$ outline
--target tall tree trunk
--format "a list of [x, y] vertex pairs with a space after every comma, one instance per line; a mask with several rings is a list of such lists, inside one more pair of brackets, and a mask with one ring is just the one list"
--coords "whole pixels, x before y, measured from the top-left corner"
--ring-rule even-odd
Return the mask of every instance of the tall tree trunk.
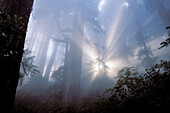
[[170, 15], [166, 10], [161, 0], [153, 0], [153, 3], [155, 3], [155, 6], [157, 11], [160, 16], [160, 17], [162, 20], [165, 26], [166, 27], [170, 25]]
[[[3, 54], [2, 55], [2, 51], [0, 51], [0, 70], [2, 77], [1, 75], [0, 86], [0, 92], [1, 90], [0, 97], [1, 108], [0, 111], [1, 112], [9, 113], [13, 111], [12, 110], [15, 98], [16, 90], [18, 82], [19, 77], [20, 63], [22, 58], [25, 40], [26, 32], [30, 14], [31, 10], [32, 10], [33, 0], [0, 0], [0, 9], [4, 11], [6, 14], [12, 16], [10, 17], [14, 17], [14, 15], [17, 15], [19, 17], [23, 17], [22, 21], [25, 25], [24, 26], [24, 33], [21, 34], [21, 38], [17, 38], [17, 40], [18, 44], [14, 42], [17, 49], [15, 52], [15, 54], [13, 53], [5, 58]], [[8, 49], [10, 48], [1, 48], [4, 50]], [[13, 36], [12, 38], [16, 38], [16, 37]], [[0, 17], [0, 19], [4, 19], [2, 18]], [[10, 51], [12, 50], [7, 50]]]
[[66, 90], [66, 94], [65, 101], [72, 102], [77, 102], [79, 98], [80, 79], [81, 74], [82, 60], [82, 41], [83, 37], [84, 19], [84, 12], [80, 6], [81, 6], [80, 3], [81, 0], [77, 0], [74, 4], [75, 10], [74, 20], [73, 29], [72, 39], [70, 41], [70, 45], [68, 61], [68, 65], [66, 75], [66, 83], [67, 81]]
[[51, 34], [51, 32], [49, 33], [48, 34], [45, 38], [45, 42], [42, 48], [39, 48], [43, 50], [42, 51], [40, 55], [39, 66], [38, 64], [39, 68], [39, 69], [43, 76], [43, 74], [46, 61], [47, 54], [50, 42]]
[[57, 49], [58, 48], [54, 45], [52, 53], [49, 61], [44, 75], [45, 79], [45, 81], [47, 81], [48, 82], [50, 74], [54, 61], [56, 57]]
[[67, 84], [67, 77], [65, 76], [67, 76], [68, 62], [68, 57], [69, 59], [68, 52], [68, 45], [69, 47], [68, 43], [69, 45], [68, 41], [66, 44], [65, 53], [64, 63], [63, 74], [63, 86], [62, 91], [63, 101], [66, 101], [67, 94], [66, 96], [67, 92], [66, 94], [67, 88], [66, 90], [67, 86], [66, 88]]
[[36, 40], [39, 28], [38, 24], [36, 24], [33, 29], [32, 34], [30, 36], [30, 45], [29, 43], [30, 46], [29, 47], [31, 51], [32, 51]]
[[35, 60], [35, 64], [39, 64], [41, 57], [41, 55], [43, 51], [42, 47], [43, 49], [44, 45], [44, 44], [46, 40], [45, 40], [47, 36], [46, 34], [42, 34], [44, 35], [40, 38], [42, 39], [39, 43], [41, 44], [36, 45], [36, 50], [33, 49], [32, 52], [33, 50], [36, 54]]
[[[144, 37], [143, 32], [140, 24], [138, 18], [136, 18], [136, 15], [138, 15], [138, 10], [137, 8], [135, 12], [134, 10], [134, 21], [136, 25], [137, 29], [137, 33], [136, 36], [139, 46], [141, 46], [143, 51], [145, 51], [141, 54], [143, 55], [146, 57], [145, 61], [148, 68], [149, 67], [153, 66], [153, 63], [155, 63], [150, 61], [152, 61], [151, 56], [152, 54], [149, 50], [146, 44], [145, 35]], [[144, 63], [143, 60], [142, 62]]]
[[144, 0], [144, 2], [148, 9], [150, 8], [156, 10], [158, 13], [163, 22], [163, 23], [165, 26], [166, 27], [170, 25], [170, 15], [166, 9], [165, 8], [163, 4], [163, 0]]

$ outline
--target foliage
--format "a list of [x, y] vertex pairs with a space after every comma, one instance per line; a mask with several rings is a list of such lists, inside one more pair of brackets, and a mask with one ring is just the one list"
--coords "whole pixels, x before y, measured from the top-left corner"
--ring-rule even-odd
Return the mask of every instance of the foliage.
[[33, 64], [34, 62], [34, 60], [35, 56], [31, 56], [30, 53], [31, 55], [31, 51], [27, 49], [25, 49], [23, 55], [22, 60], [20, 66], [20, 80], [19, 78], [20, 82], [19, 80], [20, 85], [21, 85], [23, 81], [25, 76], [29, 77], [28, 78], [33, 76], [34, 75], [39, 72], [38, 67]]
[[[160, 63], [155, 65], [154, 67], [148, 69], [147, 68], [145, 73], [141, 74], [138, 72], [138, 68], [134, 67], [126, 67], [121, 69], [118, 73], [117, 78], [117, 82], [114, 88], [106, 90], [105, 94], [106, 93], [110, 93], [110, 97], [108, 98], [101, 98], [98, 100], [94, 102], [90, 103], [76, 103], [78, 104], [72, 103], [62, 103], [56, 100], [61, 98], [59, 95], [57, 98], [53, 98], [57, 96], [55, 93], [52, 97], [52, 94], [46, 95], [45, 95], [41, 93], [43, 95], [38, 95], [39, 99], [34, 95], [30, 95], [22, 94], [18, 93], [17, 100], [16, 100], [14, 113], [23, 113], [21, 112], [28, 113], [51, 113], [55, 112], [62, 113], [68, 113], [66, 112], [73, 113], [114, 113], [112, 112], [119, 113], [125, 113], [129, 112], [134, 113], [138, 112], [139, 113], [148, 112], [153, 113], [151, 112], [158, 113], [166, 113], [170, 111], [167, 106], [170, 104], [170, 88], [169, 90], [170, 82], [170, 61], [166, 61], [162, 60], [161, 61]], [[54, 90], [53, 91], [57, 91], [57, 88]]]
[[[125, 113], [129, 112], [134, 113], [138, 112], [139, 113], [148, 112], [153, 113], [166, 113], [170, 112], [169, 108], [166, 106], [170, 105], [170, 61], [161, 60], [159, 64], [154, 65], [152, 68], [146, 69], [146, 72], [142, 74], [139, 73], [137, 67], [125, 67], [120, 70], [117, 75], [117, 81], [115, 86], [111, 89], [107, 89], [104, 93], [110, 93], [110, 98], [100, 98], [98, 101], [86, 104], [86, 103], [77, 104], [73, 103], [61, 103], [60, 101], [62, 97], [60, 89], [61, 89], [60, 84], [55, 84], [62, 81], [63, 73], [63, 67], [59, 67], [58, 70], [53, 72], [52, 76], [57, 82], [51, 85], [45, 90], [42, 88], [47, 87], [43, 85], [43, 76], [38, 76], [40, 77], [30, 81], [30, 85], [26, 86], [37, 86], [37, 89], [31, 89], [31, 87], [26, 91], [32, 93], [25, 93], [19, 92], [16, 98], [14, 113], [53, 113], [57, 112], [62, 113], [85, 113], [83, 112], [92, 113], [90, 112], [97, 113]], [[165, 47], [167, 46], [162, 46]]]
[[[11, 16], [6, 14], [2, 11], [0, 11], [0, 65], [4, 65], [3, 64], [8, 62], [11, 63], [12, 60], [18, 56], [16, 55], [22, 55], [23, 51], [22, 47], [22, 43], [20, 42], [25, 42], [21, 40], [23, 40], [23, 34], [25, 34], [24, 29], [24, 24], [22, 21], [22, 17], [18, 17], [17, 15]], [[30, 56], [30, 52], [27, 48], [24, 52], [21, 64], [20, 73], [20, 83], [21, 85], [25, 74], [27, 76], [34, 74], [39, 71], [38, 70], [37, 67], [34, 65], [33, 64], [34, 57]], [[9, 64], [6, 66], [10, 67], [10, 64]]]
[[[124, 98], [125, 94], [127, 97], [133, 89], [134, 91], [135, 85], [136, 84], [138, 84], [138, 87], [142, 85], [140, 84], [139, 83], [141, 78], [142, 77], [138, 75], [137, 68], [135, 67], [125, 67], [119, 71], [117, 77], [118, 79], [116, 84], [114, 88], [112, 89], [105, 90], [107, 91], [105, 93], [109, 92], [115, 96], [116, 96], [121, 99]], [[121, 91], [121, 92], [119, 91], [120, 89]]]
[[113, 89], [109, 89], [105, 91], [107, 92], [111, 92], [111, 97], [109, 98], [103, 99], [103, 101], [101, 102], [97, 102], [97, 106], [106, 106], [104, 107], [100, 107], [103, 108], [99, 111], [106, 112], [110, 112], [110, 111], [118, 113], [123, 113], [128, 111], [129, 112], [134, 113], [139, 112], [137, 113], [150, 112], [159, 112], [163, 113], [169, 109], [166, 106], [170, 104], [170, 93], [169, 88], [170, 82], [170, 60], [169, 62], [161, 60], [161, 64], [157, 64], [153, 67], [149, 69], [146, 69], [146, 73], [142, 74], [138, 74], [136, 70], [137, 69], [133, 67], [123, 68], [118, 74], [118, 79], [117, 83]]
[[58, 68], [59, 69], [53, 72], [51, 77], [54, 79], [55, 79], [55, 81], [61, 82], [63, 79], [63, 71], [64, 67], [62, 66], [61, 66]]
[[[160, 49], [161, 49], [161, 48], [169, 46], [170, 42], [170, 33], [168, 34], [169, 38], [168, 38], [164, 41], [160, 43], [161, 47], [157, 48]], [[170, 31], [170, 26], [166, 27], [167, 31], [169, 29]]]
[[19, 17], [16, 15], [13, 16], [7, 15], [1, 11], [0, 12], [0, 62], [3, 62], [5, 58], [9, 57], [13, 55], [19, 54], [23, 52], [21, 48], [22, 48], [22, 43], [19, 42], [22, 42], [23, 38], [22, 37], [24, 33], [25, 35], [24, 28], [24, 23], [22, 21], [22, 17]]
[[98, 5], [100, 1], [96, 0], [85, 0], [87, 1], [82, 1], [83, 6], [85, 10], [85, 18], [90, 25], [93, 31], [95, 31], [95, 33], [105, 33], [104, 29], [103, 29], [101, 24], [99, 22], [98, 17], [99, 13], [98, 9]]

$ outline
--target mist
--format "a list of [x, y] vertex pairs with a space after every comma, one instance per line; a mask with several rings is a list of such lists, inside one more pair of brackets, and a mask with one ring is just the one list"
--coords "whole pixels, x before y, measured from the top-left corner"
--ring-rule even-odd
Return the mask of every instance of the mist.
[[[170, 25], [170, 0], [89, 0], [34, 0], [33, 8], [30, 16], [27, 30], [23, 56], [20, 68], [20, 74], [22, 77], [20, 78], [16, 94], [16, 99], [14, 107], [15, 111], [17, 111], [22, 102], [27, 104], [24, 106], [31, 106], [30, 109], [34, 108], [32, 105], [41, 107], [38, 109], [48, 113], [53, 107], [53, 103], [64, 104], [72, 103], [77, 104], [84, 104], [96, 101], [101, 98], [109, 98], [111, 93], [106, 93], [106, 90], [114, 87], [117, 83], [119, 74], [121, 69], [125, 69], [125, 67], [136, 67], [139, 74], [145, 73], [145, 69], [152, 67], [160, 62], [162, 59], [168, 61], [170, 60], [170, 46], [168, 46], [159, 50], [160, 43], [167, 39], [169, 31], [165, 28]], [[71, 109], [74, 111], [73, 108], [68, 109], [67, 113]], [[45, 109], [46, 106], [49, 110]]]

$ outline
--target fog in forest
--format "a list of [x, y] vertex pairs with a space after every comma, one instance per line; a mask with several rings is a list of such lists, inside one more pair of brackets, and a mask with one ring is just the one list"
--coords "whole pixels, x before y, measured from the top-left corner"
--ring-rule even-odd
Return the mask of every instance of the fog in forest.
[[160, 43], [168, 37], [168, 29], [164, 29], [170, 24], [170, 0], [145, 0], [35, 0], [34, 3], [32, 12], [29, 21], [25, 44], [25, 51], [21, 62], [20, 73], [21, 76], [17, 90], [16, 97], [16, 101], [20, 96], [29, 97], [35, 97], [34, 99], [35, 103], [44, 101], [67, 102], [84, 102], [84, 103], [93, 101], [100, 97], [109, 97], [109, 93], [104, 93], [106, 89], [113, 88], [116, 84], [118, 72], [124, 67], [131, 67], [133, 66], [137, 68], [139, 73], [143, 73], [145, 69], [155, 65], [157, 63], [162, 59], [166, 60], [170, 60], [170, 47], [163, 48], [159, 51]]

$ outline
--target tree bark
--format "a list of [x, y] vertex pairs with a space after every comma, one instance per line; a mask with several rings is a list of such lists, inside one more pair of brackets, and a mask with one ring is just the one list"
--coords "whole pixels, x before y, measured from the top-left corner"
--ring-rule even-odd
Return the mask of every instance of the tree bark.
[[45, 81], [47, 81], [48, 82], [50, 74], [54, 61], [56, 57], [57, 49], [56, 45], [54, 45], [52, 53], [50, 57], [50, 59], [48, 63], [47, 68], [44, 75], [45, 79]]
[[50, 44], [51, 32], [49, 32], [45, 38], [44, 41], [45, 39], [45, 41], [42, 48], [39, 48], [43, 50], [41, 50], [42, 52], [41, 51], [40, 55], [39, 66], [38, 64], [39, 68], [39, 69], [42, 74], [43, 75], [46, 62], [47, 58], [46, 60], [47, 56], [48, 50]]
[[30, 39], [30, 45], [29, 43], [30, 46], [29, 47], [31, 51], [32, 51], [36, 40], [39, 28], [38, 24], [36, 24], [33, 29], [31, 36], [29, 37]]
[[161, 0], [156, 0], [152, 2], [155, 3], [156, 9], [158, 13], [160, 16], [160, 17], [162, 20], [165, 26], [166, 27], [170, 25], [170, 16], [168, 12], [166, 10]]
[[66, 91], [65, 97], [65, 101], [70, 102], [77, 102], [79, 100], [79, 96], [80, 80], [82, 64], [82, 45], [84, 22], [84, 12], [82, 8], [80, 6], [80, 1], [82, 0], [78, 0], [73, 4], [75, 12], [74, 19], [73, 30], [72, 37], [70, 41], [70, 46], [68, 54], [69, 57], [68, 58], [67, 66], [66, 77], [66, 86], [65, 93]]
[[[146, 44], [145, 35], [144, 37], [143, 32], [140, 24], [138, 18], [136, 18], [137, 13], [138, 15], [138, 10], [137, 8], [135, 12], [134, 10], [134, 21], [136, 25], [137, 29], [136, 37], [139, 45], [140, 47], [141, 45], [141, 49], [144, 51], [142, 55], [143, 55], [147, 58], [144, 60], [145, 62], [142, 61], [142, 63], [146, 63], [146, 66], [149, 67], [150, 67], [154, 65], [154, 61], [153, 63], [151, 59], [152, 54], [149, 50]], [[139, 58], [141, 57], [140, 55]]]
[[170, 15], [164, 6], [163, 1], [161, 0], [144, 0], [145, 5], [149, 8], [151, 7], [151, 9], [156, 10], [158, 13], [163, 22], [163, 23], [165, 26], [166, 27], [170, 25]]
[[[22, 58], [24, 46], [26, 33], [28, 23], [30, 14], [32, 9], [33, 1], [34, 0], [0, 0], [0, 9], [4, 11], [5, 13], [6, 14], [12, 16], [10, 17], [14, 17], [14, 15], [16, 15], [23, 18], [22, 21], [25, 25], [24, 26], [24, 33], [20, 34], [22, 35], [20, 39], [19, 38], [17, 39], [19, 43], [15, 45], [19, 47], [16, 54], [11, 54], [10, 56], [3, 58], [4, 57], [4, 55], [0, 54], [0, 60], [2, 57], [4, 60], [2, 61], [1, 59], [0, 66], [1, 77], [0, 84], [0, 92], [1, 90], [0, 97], [0, 101], [1, 105], [0, 112], [11, 113], [12, 111], [15, 98], [16, 90], [18, 82], [19, 77], [20, 63]], [[2, 48], [3, 50], [8, 49], [6, 48]]]

